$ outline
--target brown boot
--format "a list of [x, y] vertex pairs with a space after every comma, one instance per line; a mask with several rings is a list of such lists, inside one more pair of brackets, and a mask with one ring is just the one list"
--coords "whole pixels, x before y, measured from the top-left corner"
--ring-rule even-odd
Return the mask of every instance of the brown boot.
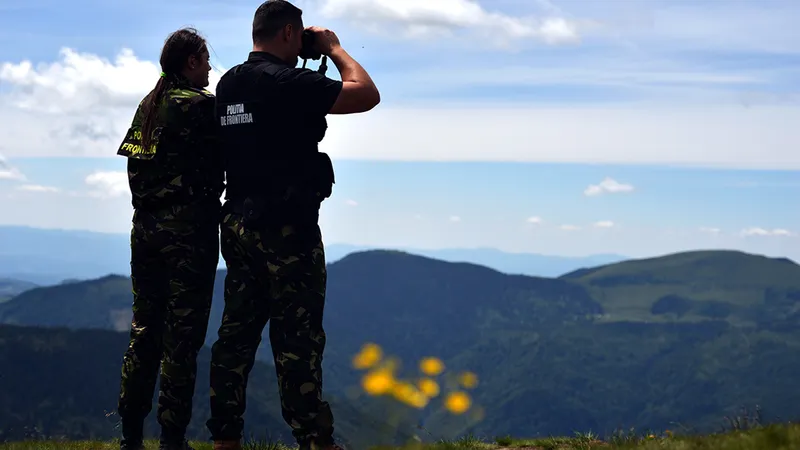
[[228, 441], [215, 441], [214, 443], [213, 450], [242, 450], [241, 442], [238, 440], [230, 440]]

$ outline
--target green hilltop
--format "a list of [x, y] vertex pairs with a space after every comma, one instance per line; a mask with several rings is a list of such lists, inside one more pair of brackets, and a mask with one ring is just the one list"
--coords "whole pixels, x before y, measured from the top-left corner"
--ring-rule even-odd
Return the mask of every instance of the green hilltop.
[[621, 321], [641, 320], [652, 321], [693, 321], [711, 319], [724, 319], [736, 324], [749, 325], [791, 323], [796, 322], [800, 311], [797, 307], [800, 296], [800, 265], [786, 258], [772, 258], [729, 250], [684, 252], [653, 258], [626, 261], [594, 268], [578, 270], [561, 276], [560, 279], [572, 281], [585, 286], [596, 300], [603, 305], [608, 320]]
[[[371, 447], [365, 450], [710, 450], [794, 450], [800, 447], [800, 425], [786, 424], [763, 426], [757, 424], [753, 427], [746, 429], [733, 429], [727, 432], [706, 436], [685, 436], [669, 434], [661, 435], [647, 435], [619, 434], [606, 441], [602, 441], [590, 434], [579, 435], [575, 437], [553, 437], [537, 439], [515, 439], [507, 437], [497, 438], [492, 441], [487, 441], [468, 436], [457, 440], [428, 444], [417, 443], [398, 447]], [[117, 442], [86, 441], [78, 442], [50, 441], [27, 441], [0, 445], [0, 450], [118, 450]], [[244, 446], [244, 450], [290, 450], [295, 448], [272, 442], [258, 441], [249, 441]], [[210, 442], [190, 442], [195, 450], [214, 450]], [[146, 442], [145, 450], [158, 450], [157, 440]]]
[[[759, 405], [766, 422], [786, 422], [800, 417], [796, 375], [800, 370], [800, 266], [791, 261], [732, 251], [687, 252], [584, 269], [555, 278], [508, 275], [475, 264], [446, 262], [397, 251], [369, 251], [352, 254], [330, 265], [325, 323], [328, 341], [324, 365], [326, 395], [331, 398], [340, 436], [359, 449], [378, 444], [399, 445], [416, 436], [428, 443], [465, 436], [572, 436], [576, 430], [609, 440], [616, 430], [634, 427], [691, 435], [713, 433], [727, 426], [724, 417]], [[114, 411], [121, 358], [127, 342], [131, 285], [127, 277], [113, 276], [28, 290], [0, 305], [0, 367], [14, 367], [2, 375], [9, 388], [0, 391], [0, 443], [29, 437], [109, 440], [116, 436]], [[441, 396], [421, 411], [400, 406], [391, 398], [371, 398], [359, 387], [364, 372], [351, 367], [351, 359], [366, 342], [374, 342], [401, 362], [400, 376], [410, 379], [419, 376], [417, 361], [426, 356], [441, 357], [448, 371], [439, 378], [444, 391], [456, 389], [451, 377], [466, 369], [478, 375], [479, 385], [469, 392], [474, 408], [462, 416], [444, 411]], [[288, 439], [288, 430], [280, 415], [266, 330], [248, 390], [248, 432], [258, 439]], [[201, 352], [192, 439], [206, 439], [208, 348]], [[207, 345], [215, 340], [222, 308], [223, 270], [218, 276]]]

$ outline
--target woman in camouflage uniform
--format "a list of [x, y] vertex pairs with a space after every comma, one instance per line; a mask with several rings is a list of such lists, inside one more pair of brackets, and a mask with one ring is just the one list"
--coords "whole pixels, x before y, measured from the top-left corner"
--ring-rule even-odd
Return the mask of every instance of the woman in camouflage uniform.
[[142, 449], [143, 423], [151, 409], [156, 379], [161, 365], [157, 417], [161, 430], [161, 450], [184, 450], [189, 448], [184, 436], [191, 417], [196, 370], [196, 357], [205, 340], [219, 253], [219, 230], [220, 198], [224, 189], [224, 171], [215, 137], [214, 96], [205, 89], [209, 84], [210, 62], [205, 40], [194, 29], [181, 29], [171, 34], [165, 42], [160, 59], [162, 74], [153, 90], [141, 101], [125, 138], [116, 153], [127, 158], [127, 169], [134, 210], [131, 238], [131, 271], [133, 298], [130, 345], [124, 355], [118, 409], [122, 424], [121, 450]]

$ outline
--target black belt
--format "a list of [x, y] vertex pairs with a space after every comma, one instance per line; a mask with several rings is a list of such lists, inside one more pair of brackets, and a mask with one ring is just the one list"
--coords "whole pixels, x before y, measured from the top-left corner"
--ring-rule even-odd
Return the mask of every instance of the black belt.
[[207, 202], [194, 203], [176, 202], [169, 204], [165, 203], [159, 204], [144, 204], [134, 209], [133, 220], [135, 221], [146, 220], [164, 218], [170, 218], [170, 220], [204, 223], [219, 223], [220, 211], [219, 201], [215, 204], [210, 197]]
[[319, 204], [308, 203], [290, 202], [253, 197], [249, 197], [243, 200], [233, 199], [224, 202], [223, 213], [242, 216], [242, 221], [244, 225], [263, 226], [306, 225], [319, 223]]

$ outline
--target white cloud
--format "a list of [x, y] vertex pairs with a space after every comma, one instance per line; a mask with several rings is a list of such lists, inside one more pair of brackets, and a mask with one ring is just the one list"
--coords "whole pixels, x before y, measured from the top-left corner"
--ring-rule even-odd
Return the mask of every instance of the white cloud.
[[786, 237], [795, 235], [790, 231], [785, 229], [777, 228], [770, 230], [764, 228], [758, 227], [751, 227], [741, 231], [740, 235], [745, 237], [758, 236]]
[[567, 224], [563, 224], [565, 225], [561, 225], [559, 228], [564, 231], [577, 231], [581, 229], [581, 227], [573, 225]]
[[0, 180], [10, 180], [23, 181], [27, 178], [16, 168], [12, 168], [6, 169], [0, 168]]
[[60, 52], [61, 61], [34, 67], [30, 61], [23, 61], [17, 64], [5, 63], [0, 67], [0, 80], [23, 90], [17, 95], [11, 95], [10, 99], [18, 108], [44, 113], [65, 113], [85, 112], [94, 108], [107, 108], [111, 106], [126, 106], [137, 103], [154, 85], [158, 78], [159, 69], [152, 62], [139, 60], [130, 49], [123, 49], [113, 62], [91, 54], [79, 53], [72, 49], [64, 48]]
[[635, 188], [629, 184], [622, 184], [611, 178], [607, 177], [597, 185], [589, 185], [583, 193], [587, 196], [596, 196], [605, 193], [623, 193], [632, 192]]
[[614, 222], [607, 220], [602, 220], [604, 221], [599, 221], [594, 223], [593, 226], [597, 228], [610, 228], [615, 226]]
[[347, 199], [345, 203], [349, 206], [354, 207], [358, 206], [358, 202], [352, 199]]
[[[755, 90], [760, 86], [773, 80], [776, 74], [774, 68], [751, 68], [725, 72], [702, 70], [682, 65], [668, 65], [654, 63], [642, 68], [643, 62], [636, 64], [626, 61], [615, 61], [607, 62], [603, 59], [590, 59], [586, 57], [580, 61], [591, 68], [582, 68], [578, 65], [569, 65], [558, 63], [550, 67], [532, 67], [523, 63], [505, 64], [501, 67], [475, 68], [466, 72], [460, 71], [458, 77], [452, 77], [453, 67], [422, 67], [401, 75], [417, 85], [418, 89], [437, 89], [444, 85], [449, 88], [479, 85], [487, 87], [512, 87], [587, 86], [596, 87], [637, 89], [641, 91], [649, 87], [651, 92], [676, 92], [676, 88], [688, 93], [699, 84], [709, 88], [730, 87], [738, 88], [749, 101], [756, 101], [755, 93], [751, 92], [744, 94], [744, 90]], [[709, 91], [705, 95], [714, 96], [715, 92]]]
[[26, 177], [16, 168], [10, 165], [7, 160], [3, 155], [0, 155], [0, 180], [6, 180], [25, 181]]
[[60, 189], [56, 187], [48, 186], [33, 184], [26, 184], [15, 187], [16, 190], [21, 191], [29, 192], [46, 193], [56, 193], [60, 192]]
[[700, 227], [699, 230], [700, 232], [715, 235], [719, 235], [717, 234], [721, 233], [721, 229], [716, 227]]
[[559, 16], [550, 16], [541, 18], [516, 16], [487, 10], [474, 0], [323, 0], [320, 12], [328, 18], [344, 18], [353, 24], [374, 32], [382, 32], [389, 35], [399, 34], [405, 37], [422, 38], [453, 36], [457, 31], [466, 30], [480, 33], [484, 38], [499, 44], [506, 44], [509, 40], [524, 39], [533, 39], [550, 44], [574, 43], [580, 41], [579, 28], [585, 24]]
[[543, 221], [540, 217], [536, 216], [532, 216], [534, 217], [529, 217], [526, 221], [528, 222], [526, 223], [537, 224], [541, 224]]
[[[31, 61], [7, 62], [0, 64], [0, 81], [7, 89], [0, 93], [0, 120], [7, 155], [15, 156], [67, 156], [72, 155], [93, 156], [114, 155], [141, 98], [154, 87], [160, 72], [157, 64], [137, 58], [131, 50], [123, 48], [113, 61], [64, 47], [54, 63], [35, 65]], [[220, 75], [212, 71], [210, 90], [214, 88]]]
[[[328, 117], [330, 127], [320, 147], [335, 159], [445, 161], [491, 161], [674, 165], [759, 169], [800, 169], [800, 128], [791, 125], [800, 121], [800, 106], [776, 105], [745, 108], [732, 100], [711, 105], [687, 102], [683, 103], [574, 105], [564, 107], [475, 103], [449, 104], [445, 101], [398, 107], [382, 105], [367, 114]], [[10, 156], [113, 156], [140, 98], [148, 92], [159, 75], [157, 64], [139, 59], [129, 50], [122, 50], [114, 61], [65, 49], [55, 63], [36, 66], [27, 61], [0, 64], [0, 80], [4, 85], [0, 97], [0, 121], [5, 153]], [[483, 75], [473, 82], [484, 82], [507, 76], [502, 71], [498, 76]], [[594, 72], [603, 70], [603, 58], [593, 61]], [[391, 8], [409, 8], [409, 17], [414, 16], [414, 7], [399, 3]], [[398, 93], [421, 84], [406, 81]], [[0, 168], [5, 178], [20, 175]], [[212, 74], [212, 91], [219, 74]], [[389, 103], [401, 96], [387, 97]], [[630, 83], [623, 78], [618, 84]], [[433, 90], [443, 87], [434, 83]]]
[[90, 195], [101, 198], [109, 198], [121, 196], [130, 192], [129, 187], [127, 173], [120, 171], [110, 171], [104, 172], [96, 172], [86, 177], [85, 184], [91, 187]]
[[456, 215], [452, 215], [454, 216], [450, 216], [449, 220], [452, 222], [461, 222], [461, 217]]
[[757, 108], [650, 105], [604, 105], [600, 107], [510, 107], [466, 104], [458, 106], [445, 105], [378, 109], [366, 114], [349, 116], [329, 116], [329, 131], [319, 147], [334, 158], [349, 159], [416, 161], [487, 161], [616, 164], [638, 164], [751, 169], [800, 169], [800, 154], [793, 149], [800, 147], [800, 128], [790, 125], [800, 119], [800, 107], [761, 107]]

